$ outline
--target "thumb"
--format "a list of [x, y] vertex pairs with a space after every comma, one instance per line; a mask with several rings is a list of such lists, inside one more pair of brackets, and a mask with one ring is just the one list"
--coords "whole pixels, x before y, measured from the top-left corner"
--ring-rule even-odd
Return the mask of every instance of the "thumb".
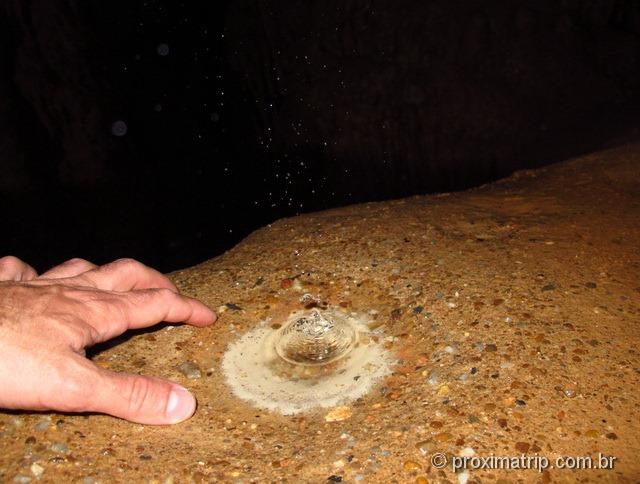
[[98, 369], [100, 373], [99, 384], [95, 387], [91, 405], [91, 410], [111, 415], [142, 424], [162, 425], [178, 423], [191, 417], [196, 410], [196, 401], [194, 396], [185, 388], [177, 384], [155, 377], [119, 373]]

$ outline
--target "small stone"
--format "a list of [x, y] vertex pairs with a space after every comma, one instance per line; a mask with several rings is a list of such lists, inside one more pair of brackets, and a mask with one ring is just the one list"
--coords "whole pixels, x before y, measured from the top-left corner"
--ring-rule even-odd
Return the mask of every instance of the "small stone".
[[469, 415], [468, 419], [467, 419], [469, 423], [473, 424], [478, 423], [479, 423], [479, 420], [477, 416], [473, 415]]
[[82, 479], [82, 484], [95, 484], [98, 482], [95, 477], [89, 476], [87, 476]]
[[44, 468], [40, 465], [37, 463], [33, 463], [30, 467], [31, 472], [33, 473], [35, 477], [39, 477], [43, 474], [44, 470]]
[[31, 482], [32, 478], [28, 476], [22, 474], [18, 474], [13, 478], [13, 482], [21, 484], [25, 484]]
[[290, 288], [293, 284], [293, 280], [290, 278], [286, 278], [281, 280], [281, 287], [282, 289], [286, 289]]
[[423, 309], [424, 309], [423, 306], [417, 306], [413, 308], [413, 310], [414, 314], [418, 314], [422, 313]]
[[613, 440], [617, 440], [618, 438], [617, 434], [616, 434], [612, 432], [606, 434], [606, 438]]
[[484, 349], [485, 352], [496, 352], [497, 350], [497, 346], [494, 344], [487, 344]]
[[51, 424], [50, 420], [42, 420], [35, 425], [34, 428], [37, 431], [43, 431], [47, 429]]
[[517, 442], [515, 445], [515, 449], [520, 452], [523, 453], [527, 453], [530, 447], [530, 444], [525, 442]]
[[184, 375], [187, 379], [197, 379], [201, 378], [202, 374], [200, 369], [196, 363], [190, 361], [186, 361], [177, 366], [177, 370]]
[[446, 442], [452, 440], [453, 438], [452, 434], [451, 434], [447, 432], [443, 432], [436, 434], [434, 437], [437, 441], [442, 442]]
[[542, 287], [542, 291], [551, 291], [556, 289], [556, 285], [554, 284], [548, 284]]
[[324, 418], [326, 422], [338, 422], [343, 421], [349, 419], [352, 415], [352, 408], [345, 406], [336, 407], [327, 413]]
[[520, 399], [516, 399], [515, 401], [516, 405], [520, 406], [524, 406], [526, 405], [526, 401]]
[[585, 285], [587, 288], [594, 289], [597, 287], [597, 284], [593, 282], [587, 282]]
[[226, 303], [225, 305], [227, 309], [235, 311], [241, 311], [242, 309], [240, 306], [234, 303]]
[[415, 483], [418, 484], [428, 484], [428, 482], [427, 478], [423, 476], [419, 476], [418, 478], [417, 476]]
[[422, 470], [422, 466], [418, 462], [411, 460], [406, 460], [403, 465], [403, 469], [406, 471], [417, 471]]
[[590, 438], [597, 438], [600, 436], [600, 432], [598, 430], [594, 429], [590, 429], [585, 432], [585, 436], [589, 437]]
[[475, 455], [475, 451], [473, 448], [469, 447], [464, 447], [460, 453], [461, 456], [469, 458], [474, 456]]
[[417, 443], [416, 442], [415, 447], [418, 451], [419, 450], [422, 455], [426, 455], [430, 452], [431, 446], [430, 442], [428, 441], [421, 441]]
[[342, 476], [334, 475], [332, 475], [327, 478], [327, 481], [334, 482], [342, 482], [343, 480]]
[[139, 459], [142, 460], [149, 461], [147, 460], [152, 460], [152, 456], [148, 454], [141, 454], [140, 456], [139, 454]]
[[30, 436], [25, 439], [25, 444], [30, 445], [37, 443], [35, 437], [31, 436]]
[[67, 453], [68, 451], [68, 446], [65, 444], [61, 442], [53, 442], [51, 446], [51, 450], [58, 453]]
[[439, 421], [431, 421], [430, 424], [430, 426], [437, 429], [437, 428], [441, 428], [443, 426], [443, 422]]

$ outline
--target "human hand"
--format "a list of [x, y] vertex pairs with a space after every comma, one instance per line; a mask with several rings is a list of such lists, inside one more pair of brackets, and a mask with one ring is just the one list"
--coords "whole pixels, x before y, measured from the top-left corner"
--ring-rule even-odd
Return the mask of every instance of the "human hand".
[[176, 384], [160, 378], [111, 372], [97, 366], [85, 357], [85, 348], [118, 336], [128, 329], [149, 327], [161, 321], [186, 323], [196, 326], [207, 326], [216, 320], [215, 313], [197, 300], [178, 294], [177, 288], [162, 274], [133, 260], [123, 259], [99, 267], [81, 259], [73, 259], [38, 276], [33, 268], [13, 257], [0, 258], [0, 408], [39, 410], [54, 410], [66, 412], [101, 412], [142, 424], [173, 424], [189, 418], [195, 412], [196, 402], [191, 392]]

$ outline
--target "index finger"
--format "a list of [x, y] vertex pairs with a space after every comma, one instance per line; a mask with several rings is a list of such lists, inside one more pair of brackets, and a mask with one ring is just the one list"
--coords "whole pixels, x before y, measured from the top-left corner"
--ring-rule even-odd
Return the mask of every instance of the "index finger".
[[101, 342], [117, 336], [128, 330], [149, 327], [163, 321], [174, 323], [183, 322], [195, 326], [203, 327], [212, 324], [217, 318], [216, 313], [201, 302], [189, 297], [178, 294], [168, 289], [145, 289], [121, 293], [111, 293], [116, 298], [105, 301], [100, 301], [101, 305], [97, 308], [100, 314], [87, 323], [91, 325], [101, 334]]

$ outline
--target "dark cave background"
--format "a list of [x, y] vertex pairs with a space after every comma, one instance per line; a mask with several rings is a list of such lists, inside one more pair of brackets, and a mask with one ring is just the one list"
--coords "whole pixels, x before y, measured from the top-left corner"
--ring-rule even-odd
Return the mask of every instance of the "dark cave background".
[[490, 1], [241, 0], [223, 2], [3, 0], [0, 13], [0, 254], [15, 254], [40, 270], [74, 256], [100, 263], [126, 255], [167, 271], [192, 265], [228, 249], [252, 231], [281, 217], [358, 202], [469, 188], [507, 175], [517, 169], [536, 167], [638, 136], [640, 105], [640, 3], [634, 0]]

